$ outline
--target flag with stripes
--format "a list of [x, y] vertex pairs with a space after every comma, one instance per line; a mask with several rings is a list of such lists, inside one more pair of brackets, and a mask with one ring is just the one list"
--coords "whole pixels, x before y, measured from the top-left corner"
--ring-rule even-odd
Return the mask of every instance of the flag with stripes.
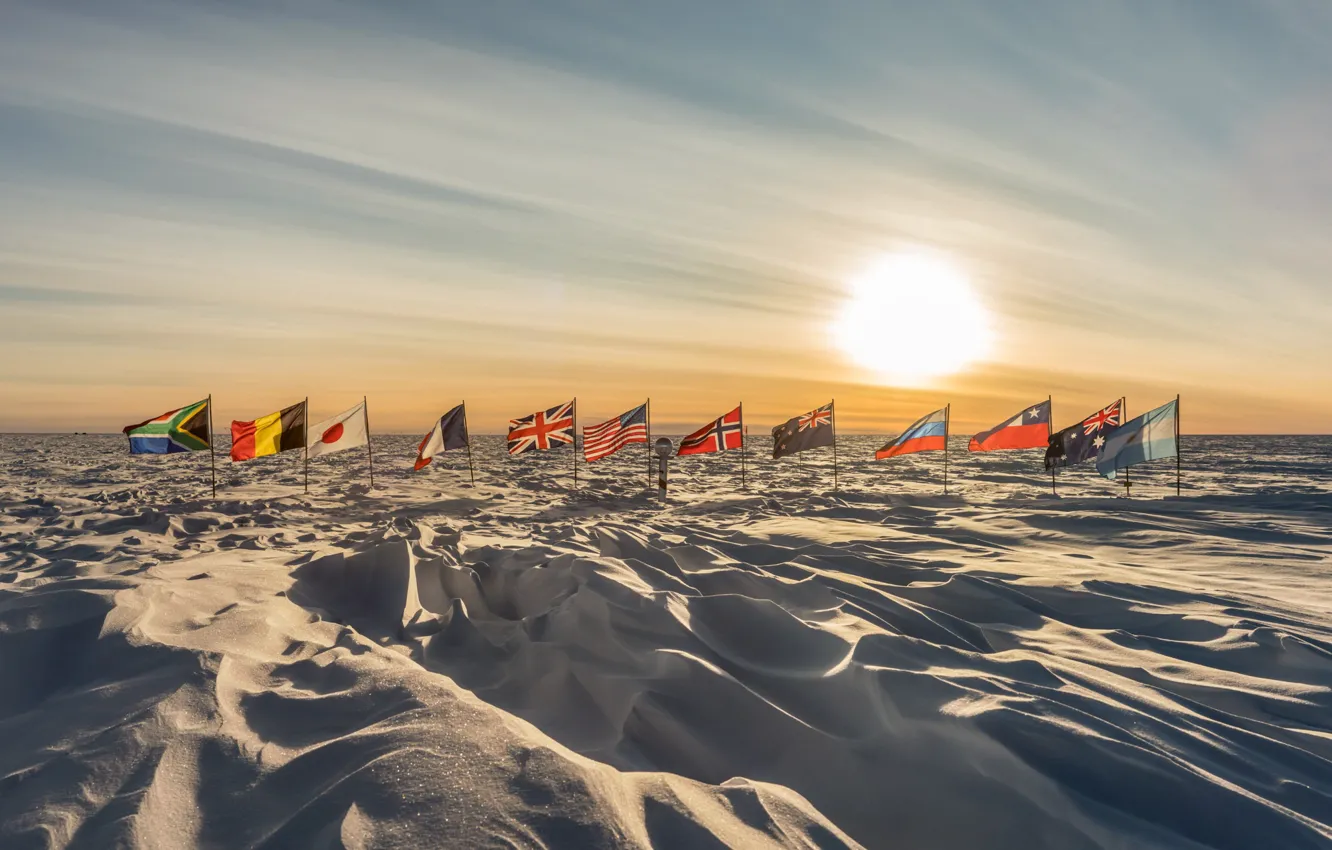
[[686, 455], [721, 452], [743, 448], [743, 428], [741, 406], [736, 408], [684, 438], [680, 444], [677, 455]]
[[249, 422], [233, 421], [231, 425], [232, 439], [231, 458], [232, 462], [241, 462], [290, 450], [304, 448], [307, 444], [307, 427], [308, 399]]
[[647, 443], [647, 413], [645, 404], [637, 407], [605, 422], [583, 428], [583, 448], [586, 462], [592, 462], [607, 457], [627, 445], [637, 443]]
[[570, 402], [517, 419], [510, 420], [507, 441], [509, 455], [516, 455], [535, 450], [547, 450], [562, 445], [574, 443], [574, 401]]
[[875, 453], [875, 459], [885, 459], [905, 454], [924, 451], [945, 450], [948, 425], [948, 411], [946, 407], [926, 415], [911, 425], [895, 439], [890, 441]]
[[125, 427], [123, 431], [129, 438], [130, 454], [160, 454], [206, 450], [210, 448], [209, 400], [204, 400], [163, 414], [153, 419]]

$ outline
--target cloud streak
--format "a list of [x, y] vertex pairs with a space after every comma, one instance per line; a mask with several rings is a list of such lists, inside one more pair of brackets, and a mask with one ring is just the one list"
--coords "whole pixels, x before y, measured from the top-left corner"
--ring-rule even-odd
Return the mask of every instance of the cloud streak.
[[[478, 419], [487, 428], [551, 396], [651, 392], [663, 416], [694, 415], [740, 392], [755, 410], [806, 408], [809, 383], [836, 386], [841, 404], [896, 417], [942, 397], [967, 398], [977, 422], [1002, 415], [1043, 382], [1080, 409], [1129, 385], [1194, 393], [1197, 430], [1326, 430], [1332, 427], [1332, 379], [1321, 364], [1332, 329], [1331, 246], [1325, 232], [1332, 205], [1332, 16], [1323, 3], [1277, 0], [1244, 5], [1035, 2], [1002, 10], [989, 2], [794, 4], [435, 3], [390, 9], [372, 3], [187, 5], [139, 0], [10, 4], [0, 51], [0, 428], [104, 428], [207, 389], [247, 407], [283, 393], [383, 392], [376, 420], [401, 430], [458, 395], [495, 404]], [[994, 364], [939, 384], [928, 399], [884, 387], [847, 364], [826, 336], [851, 278], [884, 250], [918, 244], [949, 251], [970, 271], [1001, 332]], [[85, 392], [81, 409], [41, 386]], [[278, 356], [284, 385], [261, 386]], [[1226, 397], [1253, 403], [1238, 415]]]

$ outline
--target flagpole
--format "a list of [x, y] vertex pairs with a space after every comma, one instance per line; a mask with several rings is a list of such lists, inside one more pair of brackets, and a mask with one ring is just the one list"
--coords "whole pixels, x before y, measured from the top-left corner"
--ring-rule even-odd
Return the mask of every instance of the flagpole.
[[651, 491], [653, 466], [653, 453], [650, 410], [650, 396], [646, 402], [646, 406], [645, 415], [647, 427], [647, 441], [645, 446], [647, 459], [647, 471], [648, 475], [647, 484], [649, 490]]
[[464, 427], [467, 437], [466, 444], [469, 468], [469, 472], [471, 480], [471, 485], [475, 487], [475, 480], [474, 467], [470, 442], [470, 429], [468, 424], [465, 398], [462, 402], [463, 408]]
[[832, 399], [830, 403], [831, 423], [833, 431], [833, 450], [834, 472], [834, 492], [838, 492], [838, 470], [837, 447], [837, 439], [835, 409], [835, 399]]
[[212, 397], [210, 392], [208, 399], [208, 423], [210, 458], [210, 473], [212, 489], [212, 498], [216, 500], [216, 484], [213, 415]]
[[952, 405], [950, 401], [950, 404], [943, 405], [943, 493], [946, 497], [948, 493], [948, 432], [952, 425]]
[[363, 395], [363, 413], [367, 439], [367, 449], [369, 465], [369, 473], [370, 487], [372, 490], [374, 485], [373, 476], [373, 454], [371, 444], [371, 440], [370, 427], [368, 421], [368, 398]]
[[576, 490], [578, 486], [578, 469], [577, 456], [578, 452], [577, 435], [576, 397], [574, 396], [572, 410], [573, 427], [572, 431], [573, 465], [573, 488]]
[[747, 489], [746, 480], [746, 456], [747, 452], [745, 436], [746, 436], [743, 415], [743, 401], [739, 405], [740, 418], [741, 448], [742, 453], [741, 458], [742, 484], [742, 489]]
[[[1125, 493], [1126, 497], [1131, 497], [1131, 484], [1130, 480], [1129, 467], [1124, 466], [1124, 477]], [[1127, 413], [1126, 396], [1121, 396], [1121, 425], [1125, 424], [1128, 420]]]
[[1177, 498], [1181, 496], [1181, 488], [1182, 464], [1180, 452], [1180, 419], [1179, 415], [1180, 395], [1177, 393], [1175, 419], [1175, 436], [1176, 442], [1177, 480], [1176, 484]]
[[304, 426], [306, 433], [303, 440], [304, 458], [303, 468], [304, 484], [304, 492], [308, 495], [308, 444], [309, 432], [308, 395], [304, 402], [303, 412]]
[[[1047, 428], [1047, 447], [1053, 435], [1053, 416], [1052, 395], [1049, 395], [1047, 401], [1048, 408], [1047, 413], [1048, 417]], [[1057, 496], [1056, 478], [1054, 464], [1049, 467], [1052, 489], [1052, 495]]]

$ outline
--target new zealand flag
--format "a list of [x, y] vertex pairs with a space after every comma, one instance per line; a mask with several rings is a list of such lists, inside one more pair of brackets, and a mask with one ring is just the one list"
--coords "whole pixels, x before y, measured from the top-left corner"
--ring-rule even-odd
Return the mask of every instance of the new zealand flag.
[[1054, 433], [1050, 437], [1045, 457], [1045, 469], [1071, 466], [1096, 457], [1108, 433], [1123, 423], [1123, 399], [1120, 399], [1076, 424]]
[[785, 423], [773, 429], [773, 455], [774, 459], [795, 454], [805, 450], [833, 445], [834, 435], [832, 424], [833, 407], [832, 402], [804, 415], [792, 418]]

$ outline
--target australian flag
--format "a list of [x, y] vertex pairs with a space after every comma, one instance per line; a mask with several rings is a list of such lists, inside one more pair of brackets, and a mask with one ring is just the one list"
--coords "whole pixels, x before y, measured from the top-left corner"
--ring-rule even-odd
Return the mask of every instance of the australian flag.
[[1096, 457], [1108, 434], [1123, 423], [1123, 399], [1119, 399], [1076, 424], [1054, 433], [1050, 437], [1045, 457], [1045, 466], [1047, 470], [1075, 465], [1089, 459]]
[[794, 417], [783, 424], [773, 429], [773, 455], [774, 459], [795, 454], [810, 449], [834, 445], [834, 432], [832, 424], [833, 404], [830, 403], [801, 416]]

